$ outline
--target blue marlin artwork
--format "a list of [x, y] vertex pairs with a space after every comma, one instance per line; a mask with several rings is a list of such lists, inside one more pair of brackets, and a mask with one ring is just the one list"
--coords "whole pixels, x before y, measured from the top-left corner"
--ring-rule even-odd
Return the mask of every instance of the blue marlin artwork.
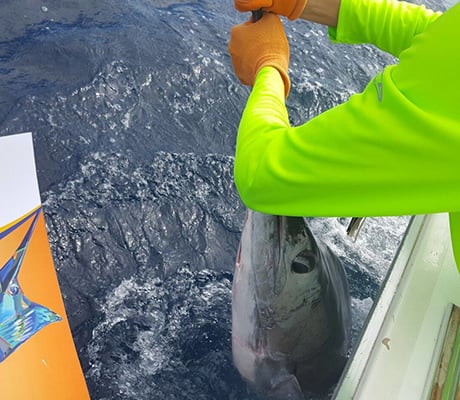
[[339, 378], [347, 359], [350, 338], [351, 314], [350, 296], [345, 272], [339, 260], [326, 245], [316, 241], [303, 218], [267, 215], [248, 210], [238, 253], [232, 289], [232, 348], [234, 364], [243, 378], [270, 399], [282, 400], [303, 400], [305, 391], [321, 392], [331, 387]]
[[41, 210], [40, 208], [28, 217], [6, 231], [0, 234], [0, 240], [27, 220], [33, 218], [32, 222], [20, 244], [5, 264], [0, 267], [0, 363], [10, 355], [22, 344], [28, 340], [36, 333], [49, 324], [61, 320], [60, 316], [43, 306], [30, 301], [25, 295], [19, 284], [18, 277], [26, 252]]

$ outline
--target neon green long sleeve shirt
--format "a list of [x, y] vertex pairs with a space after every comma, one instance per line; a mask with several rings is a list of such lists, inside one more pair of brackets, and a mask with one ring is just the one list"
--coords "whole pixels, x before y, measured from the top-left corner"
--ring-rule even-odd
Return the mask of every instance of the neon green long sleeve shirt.
[[312, 216], [385, 216], [451, 212], [451, 230], [458, 266], [460, 258], [460, 3], [443, 14], [430, 11], [423, 7], [393, 0], [342, 0], [337, 27], [328, 31], [332, 41], [348, 43], [370, 43], [398, 57], [400, 63], [387, 67], [372, 80], [362, 93], [351, 96], [348, 101], [321, 114], [298, 127], [290, 127], [285, 103], [283, 81], [275, 68], [265, 67], [260, 70], [244, 111], [238, 132], [235, 161], [235, 182], [243, 201], [249, 208], [270, 214]]

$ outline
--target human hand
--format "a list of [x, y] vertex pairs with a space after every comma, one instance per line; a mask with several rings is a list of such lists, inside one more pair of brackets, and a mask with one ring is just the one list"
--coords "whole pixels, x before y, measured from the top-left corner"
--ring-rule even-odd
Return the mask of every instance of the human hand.
[[236, 74], [243, 84], [253, 86], [258, 72], [263, 66], [272, 66], [278, 70], [284, 82], [286, 98], [290, 88], [290, 81], [288, 76], [289, 54], [289, 46], [281, 21], [277, 15], [270, 13], [265, 13], [261, 19], [254, 23], [250, 21], [233, 27], [229, 45], [229, 51], [231, 56], [234, 69]]
[[289, 19], [294, 20], [298, 18], [302, 13], [307, 3], [307, 0], [234, 0], [235, 8], [239, 11], [243, 12], [252, 11], [260, 9], [288, 17]]

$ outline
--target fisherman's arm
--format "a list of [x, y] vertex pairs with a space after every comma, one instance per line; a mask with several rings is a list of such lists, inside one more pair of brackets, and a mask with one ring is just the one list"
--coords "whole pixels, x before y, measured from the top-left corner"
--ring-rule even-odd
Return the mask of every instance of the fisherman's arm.
[[[423, 5], [418, 5], [396, 0], [341, 0], [338, 16], [338, 22], [336, 27], [329, 27], [329, 36], [333, 42], [356, 44], [363, 43], [373, 44], [382, 50], [398, 57], [402, 51], [411, 46], [414, 38], [423, 31], [442, 14], [428, 9]], [[302, 16], [308, 18], [309, 2], [313, 1], [312, 6], [321, 0], [309, 0]], [[331, 2], [340, 0], [326, 0]]]
[[283, 15], [293, 20], [299, 18], [323, 24], [329, 26], [329, 35], [332, 41], [353, 44], [364, 43], [372, 44], [397, 57], [405, 49], [411, 45], [414, 37], [425, 30], [429, 25], [439, 17], [442, 13], [430, 11], [424, 6], [396, 0], [261, 0], [235, 0], [235, 7], [242, 12], [261, 8], [265, 10]]
[[459, 211], [460, 185], [460, 162], [456, 154], [460, 141], [457, 122], [444, 120], [446, 126], [439, 126], [439, 119], [410, 103], [400, 92], [391, 80], [391, 68], [380, 77], [385, 91], [382, 99], [372, 81], [362, 94], [353, 96], [349, 101], [322, 114], [299, 127], [289, 127], [281, 80], [275, 68], [265, 67], [260, 71], [242, 118], [238, 134], [235, 162], [235, 181], [243, 202], [250, 208], [270, 214], [322, 216], [378, 216]]
[[[299, 127], [290, 127], [285, 106], [287, 63], [273, 62], [258, 70], [254, 65], [260, 65], [260, 60], [274, 60], [272, 41], [279, 41], [284, 34], [275, 15], [267, 13], [258, 23], [246, 25], [250, 31], [236, 29], [231, 33], [240, 36], [240, 46], [234, 46], [233, 36], [229, 47], [244, 66], [243, 70], [257, 71], [257, 78], [251, 76], [247, 84], [254, 85], [242, 118], [238, 134], [235, 164], [235, 180], [242, 199], [249, 208], [272, 214], [323, 216], [348, 216], [395, 215], [449, 211], [460, 211], [460, 161], [457, 154], [460, 143], [460, 124], [457, 107], [457, 89], [458, 41], [450, 44], [447, 39], [456, 33], [456, 23], [460, 8], [456, 7], [443, 16], [443, 21], [416, 43], [414, 51], [404, 53], [398, 65], [388, 67], [369, 84], [362, 94], [352, 96], [349, 101], [316, 117]], [[288, 49], [283, 48], [277, 58], [286, 58]], [[277, 30], [275, 37], [266, 41], [265, 30], [272, 35]], [[254, 47], [246, 47], [248, 42], [261, 52], [255, 57]]]

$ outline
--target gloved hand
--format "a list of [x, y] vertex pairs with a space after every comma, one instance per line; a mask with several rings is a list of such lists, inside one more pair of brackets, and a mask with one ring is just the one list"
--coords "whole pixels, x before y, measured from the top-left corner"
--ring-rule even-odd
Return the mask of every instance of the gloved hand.
[[290, 20], [294, 20], [298, 18], [302, 13], [307, 3], [307, 0], [234, 0], [235, 8], [239, 11], [244, 12], [257, 10], [262, 8], [263, 10], [288, 17]]
[[234, 69], [236, 74], [243, 84], [253, 86], [258, 72], [263, 66], [271, 66], [275, 68], [279, 71], [284, 82], [286, 98], [290, 89], [290, 82], [288, 74], [289, 56], [289, 45], [281, 21], [277, 15], [270, 13], [265, 13], [261, 19], [254, 23], [250, 21], [233, 27], [229, 44], [229, 51], [231, 56]]

